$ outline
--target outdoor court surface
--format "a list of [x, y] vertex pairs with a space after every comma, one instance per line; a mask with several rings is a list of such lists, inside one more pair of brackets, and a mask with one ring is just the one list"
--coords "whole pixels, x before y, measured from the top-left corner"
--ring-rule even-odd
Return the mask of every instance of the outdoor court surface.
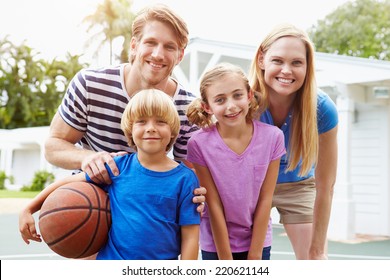
[[[50, 250], [45, 243], [40, 243], [32, 242], [27, 246], [20, 237], [18, 230], [18, 213], [8, 213], [0, 214], [0, 260], [55, 260], [64, 259]], [[356, 239], [349, 242], [339, 242], [329, 241], [329, 260], [390, 260], [390, 239], [385, 237], [381, 238], [375, 238], [371, 237], [369, 241]], [[282, 226], [275, 225], [273, 235], [274, 236], [271, 254], [271, 259], [276, 260], [291, 260], [295, 259], [292, 248]]]

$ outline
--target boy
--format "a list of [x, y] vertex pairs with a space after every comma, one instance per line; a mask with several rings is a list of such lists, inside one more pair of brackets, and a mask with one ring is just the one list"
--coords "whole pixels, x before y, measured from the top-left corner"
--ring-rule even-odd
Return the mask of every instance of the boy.
[[[177, 137], [180, 127], [180, 121], [176, 108], [168, 95], [161, 91], [154, 89], [140, 91], [131, 99], [122, 116], [121, 126], [130, 146], [137, 152], [113, 158], [120, 172], [116, 177], [108, 167], [112, 184], [100, 186], [109, 192], [112, 219], [112, 223], [107, 244], [98, 252], [97, 259], [178, 259], [180, 254], [182, 259], [198, 259], [199, 226], [200, 217], [196, 210], [196, 204], [192, 203], [193, 189], [200, 187], [196, 174], [183, 163], [172, 160], [167, 155]], [[83, 172], [56, 182], [46, 188], [22, 211], [19, 222], [21, 234], [25, 242], [29, 243], [28, 239], [36, 240], [41, 237], [36, 233], [34, 220], [32, 214], [39, 210], [47, 196], [58, 187], [72, 181], [88, 181], [93, 183], [88, 174]]]

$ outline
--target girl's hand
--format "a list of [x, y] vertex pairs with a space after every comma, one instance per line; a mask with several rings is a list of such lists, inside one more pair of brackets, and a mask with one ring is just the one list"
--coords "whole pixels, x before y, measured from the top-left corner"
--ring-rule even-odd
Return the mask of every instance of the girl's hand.
[[31, 242], [28, 240], [34, 240], [32, 241], [40, 242], [42, 241], [41, 237], [37, 232], [35, 224], [35, 221], [31, 213], [31, 212], [26, 209], [25, 209], [20, 213], [19, 218], [19, 230], [21, 234], [22, 238], [27, 245]]
[[248, 252], [247, 260], [262, 260], [262, 248], [257, 250], [251, 250], [251, 248]]

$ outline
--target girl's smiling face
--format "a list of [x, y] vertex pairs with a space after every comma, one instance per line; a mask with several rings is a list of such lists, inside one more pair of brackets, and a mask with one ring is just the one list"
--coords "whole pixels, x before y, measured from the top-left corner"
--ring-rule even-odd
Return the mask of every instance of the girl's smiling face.
[[246, 118], [249, 108], [250, 99], [251, 97], [244, 82], [241, 77], [234, 73], [226, 74], [207, 88], [207, 104], [204, 105], [207, 113], [213, 114], [218, 121], [220, 125], [234, 126], [243, 124], [246, 122]]

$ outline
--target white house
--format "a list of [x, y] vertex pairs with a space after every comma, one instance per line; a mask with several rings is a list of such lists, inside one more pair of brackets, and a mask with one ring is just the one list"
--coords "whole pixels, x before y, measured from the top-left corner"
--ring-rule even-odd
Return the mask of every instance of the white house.
[[[362, 234], [390, 236], [390, 180], [389, 176], [390, 148], [389, 134], [390, 122], [390, 62], [321, 53], [316, 53], [316, 72], [318, 86], [328, 93], [335, 102], [339, 112], [339, 149], [338, 172], [331, 219], [329, 229], [329, 237], [336, 239], [352, 239], [357, 233]], [[63, 177], [64, 171], [53, 167], [44, 160], [43, 153], [43, 140], [47, 134], [47, 128], [43, 128], [19, 129], [8, 131], [0, 131], [0, 170], [5, 170], [8, 175], [13, 175], [19, 185], [31, 180], [34, 170], [47, 169]], [[249, 70], [251, 60], [255, 55], [256, 47], [194, 38], [190, 42], [183, 60], [174, 70], [174, 76], [187, 88], [198, 94], [199, 80], [204, 70], [220, 62], [230, 62], [241, 66], [245, 71]], [[274, 222], [278, 221], [276, 212], [273, 212]]]
[[14, 178], [14, 184], [11, 185], [9, 181], [6, 181], [6, 187], [9, 189], [19, 189], [26, 184], [30, 184], [36, 171], [45, 170], [49, 171], [55, 174], [56, 178], [60, 178], [66, 174], [71, 174], [70, 171], [61, 169], [53, 166], [47, 162], [44, 156], [44, 142], [48, 135], [49, 130], [48, 127], [36, 127], [32, 128], [22, 128], [10, 130], [0, 129], [0, 170], [5, 172], [7, 176], [12, 175]]

